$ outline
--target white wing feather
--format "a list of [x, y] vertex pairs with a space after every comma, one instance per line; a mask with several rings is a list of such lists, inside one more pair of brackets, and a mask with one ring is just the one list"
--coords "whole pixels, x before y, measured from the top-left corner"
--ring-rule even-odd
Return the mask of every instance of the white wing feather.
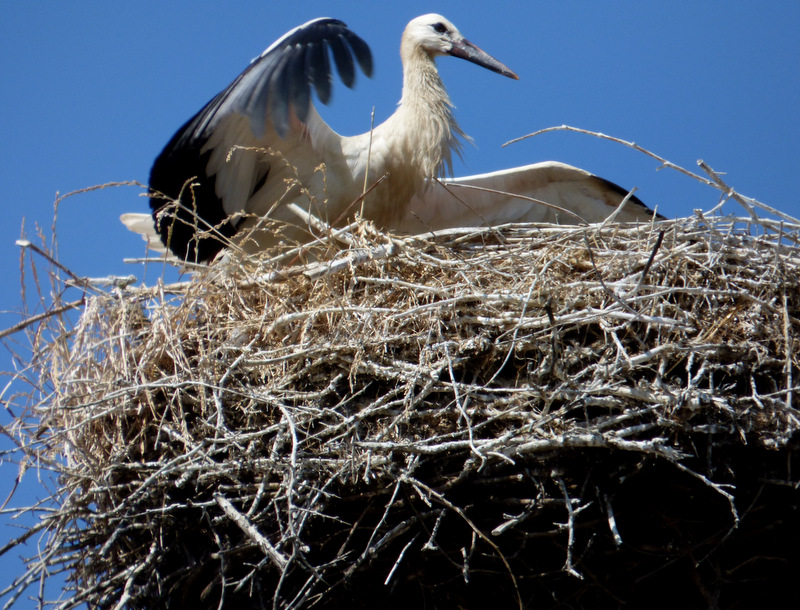
[[[561, 163], [550, 161], [491, 173], [446, 180], [431, 184], [424, 194], [413, 199], [406, 215], [394, 229], [401, 232], [414, 234], [428, 231], [459, 227], [488, 226], [519, 222], [540, 222], [566, 224], [594, 223], [602, 221], [615, 211], [627, 193], [623, 189], [586, 171]], [[632, 196], [615, 218], [618, 222], [645, 221], [663, 218]]]

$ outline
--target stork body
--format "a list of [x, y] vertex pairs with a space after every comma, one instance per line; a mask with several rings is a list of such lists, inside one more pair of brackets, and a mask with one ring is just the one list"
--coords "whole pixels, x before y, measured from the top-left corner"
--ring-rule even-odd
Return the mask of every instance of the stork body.
[[[453, 116], [452, 105], [435, 65], [435, 57], [447, 54], [462, 58], [511, 78], [518, 78], [510, 69], [464, 39], [452, 23], [434, 13], [411, 20], [402, 36], [403, 94], [395, 113], [370, 133], [349, 137], [338, 135], [322, 120], [311, 101], [312, 87], [323, 104], [329, 101], [332, 75], [328, 49], [346, 86], [355, 83], [355, 61], [368, 76], [373, 68], [368, 46], [337, 19], [317, 19], [295, 29], [274, 43], [225, 89], [179, 130], [154, 162], [150, 177], [151, 215], [125, 214], [121, 220], [133, 230], [158, 240], [180, 259], [196, 262], [210, 262], [226, 244], [248, 251], [275, 250], [311, 241], [314, 231], [294, 215], [285, 204], [296, 203], [331, 225], [342, 224], [357, 210], [384, 229], [413, 232], [464, 225], [497, 224], [510, 220], [552, 220], [551, 211], [532, 210], [537, 205], [528, 200], [469, 189], [456, 193], [434, 180], [450, 169], [454, 151], [458, 155], [463, 134]], [[471, 178], [471, 184], [531, 197], [545, 193], [544, 199], [578, 208], [592, 200], [603, 218], [621, 201], [620, 189], [585, 172], [557, 163], [558, 169], [540, 164]], [[632, 219], [650, 218], [653, 214], [637, 200], [630, 205]], [[367, 185], [384, 176], [383, 180], [359, 202]], [[559, 188], [575, 195], [561, 198]], [[564, 214], [564, 222], [575, 222]]]

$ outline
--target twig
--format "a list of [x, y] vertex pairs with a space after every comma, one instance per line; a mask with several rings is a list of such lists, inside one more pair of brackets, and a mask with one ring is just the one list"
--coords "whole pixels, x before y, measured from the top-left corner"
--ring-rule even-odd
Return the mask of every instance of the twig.
[[624, 543], [618, 530], [612, 506], [611, 500], [608, 494], [602, 494], [605, 502], [608, 524], [615, 544], [618, 548]]
[[392, 577], [399, 566], [406, 552], [411, 545], [415, 542], [419, 535], [420, 534], [415, 534], [413, 538], [406, 543], [397, 558], [385, 580], [383, 585], [388, 585], [391, 581]]
[[86, 304], [85, 296], [80, 299], [61, 306], [56, 307], [48, 311], [32, 316], [13, 326], [0, 331], [0, 340], [18, 332], [32, 325], [52, 317], [57, 316], [67, 311], [82, 307]]
[[256, 527], [252, 525], [246, 517], [234, 508], [232, 504], [223, 496], [218, 493], [213, 496], [215, 500], [229, 518], [270, 558], [272, 562], [279, 570], [284, 571], [290, 560], [281, 553], [260, 533]]
[[580, 133], [622, 144], [640, 152], [660, 162], [662, 166], [672, 169], [690, 177], [700, 182], [709, 186], [715, 186], [714, 183], [698, 175], [670, 162], [633, 142], [626, 141], [621, 139], [598, 132], [591, 131], [564, 125], [560, 126], [542, 129], [526, 135], [508, 141], [502, 146], [507, 146], [529, 138], [535, 137], [545, 133], [557, 131], [568, 131]]
[[24, 239], [20, 239], [15, 242], [17, 246], [26, 249], [31, 250], [43, 258], [44, 258], [51, 264], [65, 273], [79, 286], [85, 289], [90, 289], [97, 293], [99, 293], [92, 285], [87, 282], [85, 278], [80, 277], [74, 273], [55, 259], [49, 254], [28, 240]]
[[733, 198], [736, 201], [748, 212], [752, 221], [756, 223], [761, 223], [762, 219], [757, 215], [754, 208], [757, 207], [784, 220], [791, 222], [796, 222], [796, 219], [778, 210], [756, 200], [741, 195], [723, 181], [718, 173], [713, 170], [709, 165], [702, 160], [698, 160], [697, 163], [709, 176], [715, 185], [729, 197]]
[[572, 506], [572, 501], [567, 490], [566, 485], [561, 477], [557, 477], [556, 481], [561, 489], [564, 499], [564, 504], [568, 514], [568, 519], [566, 525], [568, 534], [567, 551], [567, 556], [564, 569], [567, 573], [579, 579], [583, 580], [583, 575], [578, 572], [574, 567], [573, 558], [575, 539], [575, 518], [576, 512]]
[[784, 352], [785, 362], [784, 369], [786, 392], [786, 404], [789, 411], [793, 410], [793, 364], [794, 344], [794, 336], [790, 329], [790, 317], [788, 307], [788, 300], [785, 286], [782, 294], [783, 306], [783, 318]]

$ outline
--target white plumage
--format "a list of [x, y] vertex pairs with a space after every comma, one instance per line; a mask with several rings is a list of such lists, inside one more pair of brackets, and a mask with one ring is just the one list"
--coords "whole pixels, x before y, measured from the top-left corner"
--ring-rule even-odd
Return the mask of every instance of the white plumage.
[[[294, 202], [331, 225], [343, 224], [358, 211], [384, 229], [412, 233], [454, 227], [532, 221], [571, 223], [601, 221], [616, 209], [626, 194], [621, 188], [576, 168], [552, 161], [478, 176], [436, 181], [450, 170], [453, 153], [459, 154], [463, 133], [453, 117], [453, 108], [436, 67], [435, 58], [442, 55], [457, 56], [514, 79], [517, 74], [466, 40], [453, 24], [440, 15], [428, 14], [410, 21], [402, 36], [403, 92], [396, 112], [370, 133], [349, 137], [338, 135], [321, 119], [310, 99], [312, 88], [323, 103], [328, 103], [332, 76], [331, 55], [346, 86], [355, 83], [355, 59], [366, 74], [371, 74], [373, 60], [366, 44], [337, 19], [317, 19], [295, 29], [274, 43], [225, 89], [177, 132], [153, 164], [150, 181], [152, 215], [126, 214], [121, 219], [131, 230], [160, 239], [178, 258], [200, 262], [211, 261], [225, 245], [232, 244], [249, 252], [290, 247], [310, 241], [315, 233], [285, 205]], [[615, 219], [620, 220], [651, 220], [655, 214], [633, 197]], [[365, 187], [385, 176], [361, 201]]]

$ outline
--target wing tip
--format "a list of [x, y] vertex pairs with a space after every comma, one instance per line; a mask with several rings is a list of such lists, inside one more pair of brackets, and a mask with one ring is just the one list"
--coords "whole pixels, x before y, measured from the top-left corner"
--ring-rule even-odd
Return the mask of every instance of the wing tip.
[[[278, 135], [284, 139], [289, 131], [288, 114], [293, 111], [302, 124], [306, 122], [312, 89], [321, 103], [327, 105], [331, 100], [331, 85], [333, 78], [333, 62], [344, 85], [351, 89], [355, 86], [357, 73], [355, 63], [367, 77], [371, 77], [374, 70], [372, 53], [368, 44], [339, 19], [322, 17], [310, 21], [288, 32], [261, 54], [250, 68], [258, 70], [258, 62], [262, 62], [264, 72], [255, 79], [248, 82], [245, 89], [239, 93], [245, 101], [240, 107], [246, 110], [254, 135], [261, 137], [269, 119]], [[302, 77], [295, 74], [299, 70], [303, 71]], [[266, 81], [266, 87], [257, 85]]]

